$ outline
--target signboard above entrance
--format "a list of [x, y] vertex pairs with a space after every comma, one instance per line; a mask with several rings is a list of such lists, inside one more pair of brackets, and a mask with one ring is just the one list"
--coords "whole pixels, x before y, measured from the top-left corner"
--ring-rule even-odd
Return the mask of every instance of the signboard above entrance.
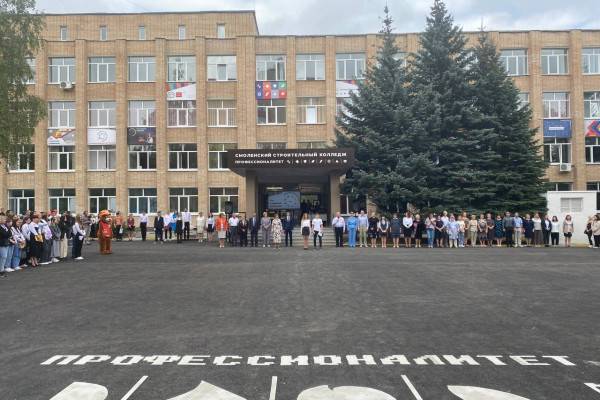
[[273, 168], [289, 168], [298, 169], [311, 168], [327, 170], [341, 170], [346, 171], [352, 166], [354, 159], [354, 150], [350, 148], [334, 148], [330, 149], [292, 150], [291, 149], [283, 150], [250, 150], [246, 149], [232, 150], [228, 150], [228, 164], [231, 169], [250, 169]]

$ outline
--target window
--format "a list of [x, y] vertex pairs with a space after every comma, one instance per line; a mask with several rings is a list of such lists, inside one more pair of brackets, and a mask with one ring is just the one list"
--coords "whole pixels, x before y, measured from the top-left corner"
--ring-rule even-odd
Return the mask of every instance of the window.
[[66, 26], [60, 26], [59, 35], [61, 41], [67, 41], [68, 39], [68, 27]]
[[565, 92], [547, 92], [543, 94], [544, 118], [549, 119], [554, 119], [569, 118], [570, 114], [569, 99], [569, 93]]
[[210, 100], [207, 102], [208, 110], [208, 127], [232, 127], [236, 126], [236, 100]]
[[298, 149], [324, 149], [328, 146], [327, 145], [325, 141], [308, 141], [304, 142], [298, 142], [297, 145]]
[[116, 170], [116, 145], [89, 145], [88, 148], [88, 170]]
[[131, 82], [155, 82], [155, 72], [156, 70], [155, 57], [136, 56], [128, 58], [128, 80]]
[[548, 189], [551, 191], [572, 191], [572, 183], [570, 182], [562, 182], [554, 183], [556, 182], [552, 182], [550, 183], [549, 184], [550, 188]]
[[586, 163], [591, 163], [596, 164], [600, 163], [600, 138], [596, 137], [585, 137], [585, 149]]
[[336, 116], [341, 118], [344, 114], [348, 116], [352, 116], [348, 109], [347, 105], [351, 104], [352, 100], [352, 98], [348, 97], [337, 97], [336, 100]]
[[221, 170], [228, 169], [227, 160], [227, 151], [232, 150], [237, 148], [237, 144], [233, 143], [211, 143], [208, 145], [209, 151], [208, 162], [208, 166], [210, 170]]
[[156, 145], [128, 145], [129, 161], [129, 170], [156, 170]]
[[61, 82], [75, 82], [75, 58], [50, 58], [49, 65], [49, 84], [58, 84]]
[[600, 47], [598, 48], [586, 48], [582, 49], [582, 66], [584, 74], [600, 74]]
[[89, 60], [89, 72], [88, 78], [90, 83], [94, 83], [115, 82], [115, 57], [90, 57]]
[[297, 99], [297, 110], [298, 114], [297, 116], [299, 124], [320, 124], [325, 123], [325, 98], [319, 97], [301, 97]]
[[34, 58], [28, 58], [27, 57], [26, 62], [28, 64], [31, 71], [31, 76], [29, 77], [25, 80], [25, 84], [35, 84], [36, 72], [36, 59]]
[[361, 53], [348, 53], [346, 54], [336, 54], [336, 80], [349, 80], [364, 79], [363, 75], [365, 70], [365, 54]]
[[261, 125], [265, 125], [286, 124], [286, 104], [285, 100], [257, 100], [257, 124]]
[[280, 150], [286, 149], [288, 143], [284, 142], [257, 142], [256, 147], [258, 149]]
[[8, 191], [8, 197], [9, 209], [18, 214], [22, 215], [29, 211], [35, 210], [35, 197], [34, 190], [28, 190], [14, 189]]
[[222, 39], [226, 37], [226, 33], [225, 24], [217, 24], [217, 38]]
[[401, 66], [404, 68], [406, 68], [408, 63], [408, 56], [406, 52], [399, 52], [393, 55], [394, 60], [399, 61], [401, 62]]
[[59, 214], [68, 211], [76, 212], [76, 206], [75, 189], [59, 189], [48, 189], [49, 199], [49, 209], [56, 209]]
[[17, 171], [35, 171], [35, 161], [34, 144], [26, 144], [24, 145], [17, 145], [17, 150], [14, 162], [9, 164], [10, 171], [16, 172]]
[[561, 198], [560, 209], [561, 213], [579, 213], [583, 211], [583, 198], [579, 197], [580, 198]]
[[197, 144], [169, 144], [168, 147], [169, 165], [169, 169], [174, 170], [184, 170], [197, 169]]
[[112, 101], [93, 101], [89, 103], [89, 127], [101, 127], [99, 128], [115, 127], [116, 123], [116, 102]]
[[298, 54], [296, 57], [296, 80], [325, 80], [325, 56], [322, 54]]
[[600, 92], [584, 92], [584, 119], [600, 119]]
[[528, 75], [528, 57], [526, 49], [514, 49], [512, 50], [502, 50], [500, 53], [500, 59], [501, 65], [505, 68], [507, 75], [512, 76]]
[[140, 25], [139, 27], [138, 25], [138, 40], [146, 40], [146, 30], [144, 25]]
[[179, 40], [185, 40], [186, 38], [186, 29], [185, 25], [179, 25], [178, 28], [178, 36]]
[[89, 189], [89, 212], [94, 214], [98, 214], [101, 210], [116, 210], [116, 189], [112, 188], [96, 188], [94, 189]]
[[129, 101], [129, 117], [128, 126], [133, 127], [141, 127], [156, 126], [156, 120], [155, 101], [139, 100]]
[[542, 57], [542, 73], [548, 75], [555, 75], [568, 74], [568, 49], [542, 49], [541, 53]]
[[233, 81], [237, 79], [236, 56], [207, 56], [207, 77], [209, 81]]
[[256, 55], [256, 81], [285, 81], [286, 79], [285, 69], [286, 55]]
[[600, 192], [600, 181], [598, 182], [587, 182], [587, 190], [590, 191], [596, 191]]
[[157, 192], [156, 188], [137, 188], [135, 189], [129, 189], [129, 213], [135, 214], [148, 213], [157, 213]]
[[553, 164], [566, 163], [570, 163], [571, 145], [570, 138], [559, 138], [545, 137], [544, 140], [544, 158], [546, 162]]
[[75, 128], [75, 117], [76, 113], [75, 108], [75, 102], [65, 101], [52, 101], [47, 104], [49, 104], [48, 127], [52, 129], [59, 128]]
[[523, 92], [522, 92], [518, 94], [519, 109], [520, 109], [528, 105], [529, 105], [529, 93]]
[[190, 212], [194, 213], [198, 212], [198, 188], [169, 188], [169, 204], [170, 210], [174, 210], [178, 212], [182, 212], [186, 209]]
[[167, 120], [168, 127], [191, 127], [196, 126], [196, 100], [175, 100], [173, 101], [168, 101], [168, 122]]
[[56, 172], [65, 171], [74, 171], [75, 153], [75, 146], [49, 146], [48, 149], [48, 170]]
[[104, 41], [108, 40], [108, 30], [107, 26], [103, 25], [99, 28], [100, 37], [99, 41]]
[[227, 202], [231, 202], [233, 212], [238, 212], [238, 188], [209, 188], [209, 207], [211, 213], [218, 213], [225, 212], [226, 204]]
[[196, 75], [195, 56], [174, 56], [168, 58], [168, 82], [196, 82]]

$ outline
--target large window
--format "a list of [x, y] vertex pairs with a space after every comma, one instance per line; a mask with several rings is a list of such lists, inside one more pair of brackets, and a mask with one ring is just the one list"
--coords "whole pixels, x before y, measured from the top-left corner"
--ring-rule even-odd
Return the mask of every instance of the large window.
[[62, 213], [66, 211], [76, 212], [76, 204], [75, 189], [67, 189], [62, 188], [58, 189], [48, 189], [49, 199], [49, 209], [56, 209], [58, 213]]
[[129, 116], [128, 127], [151, 127], [156, 125], [156, 119], [155, 102], [146, 100], [137, 100], [133, 101], [129, 101]]
[[236, 100], [210, 100], [207, 102], [208, 112], [208, 127], [232, 127], [236, 126]]
[[168, 115], [167, 121], [168, 127], [191, 127], [196, 126], [196, 100], [173, 100], [168, 102]]
[[509, 76], [513, 76], [528, 75], [528, 57], [526, 49], [513, 49], [511, 50], [502, 50], [500, 54], [500, 61]]
[[325, 80], [325, 56], [322, 54], [298, 54], [296, 57], [296, 80]]
[[568, 74], [568, 49], [542, 49], [541, 53], [542, 63], [542, 73], [548, 75], [555, 75]]
[[168, 82], [196, 82], [196, 61], [195, 56], [173, 56], [168, 58]]
[[225, 212], [226, 207], [228, 202], [230, 202], [234, 213], [238, 211], [238, 188], [209, 188], [209, 207], [211, 213], [218, 213]]
[[570, 114], [569, 93], [565, 92], [547, 92], [543, 94], [544, 118], [547, 119], [554, 119], [569, 118]]
[[156, 145], [128, 145], [129, 161], [129, 170], [152, 170], [156, 169]]
[[89, 212], [94, 214], [98, 214], [101, 210], [116, 210], [116, 189], [112, 188], [95, 188], [93, 189], [89, 189]]
[[286, 55], [256, 55], [256, 81], [286, 81], [286, 70], [285, 66], [286, 60]]
[[301, 97], [297, 99], [297, 122], [300, 124], [320, 124], [325, 123], [325, 98], [319, 97]]
[[336, 54], [336, 80], [349, 80], [364, 79], [364, 72], [366, 67], [365, 54], [361, 53], [345, 53], [341, 54]]
[[529, 93], [525, 92], [522, 92], [518, 94], [519, 109], [520, 109], [528, 105], [529, 105], [530, 102]]
[[600, 119], [600, 92], [584, 92], [584, 119]]
[[35, 194], [33, 189], [29, 190], [16, 189], [8, 191], [8, 197], [9, 209], [15, 213], [22, 215], [29, 211], [35, 210]]
[[259, 149], [277, 150], [281, 150], [286, 149], [288, 143], [284, 142], [257, 142], [256, 144], [256, 148]]
[[168, 145], [169, 169], [174, 170], [184, 170], [197, 169], [197, 145], [192, 143], [179, 143], [173, 144], [173, 143]]
[[9, 164], [10, 171], [30, 172], [35, 170], [35, 159], [34, 144], [26, 144], [24, 145], [17, 145], [15, 160]]
[[75, 108], [75, 102], [67, 101], [52, 101], [47, 104], [49, 104], [48, 127], [52, 129], [69, 128], [75, 128], [75, 117], [76, 113]]
[[61, 82], [75, 82], [75, 58], [50, 58], [49, 63], [49, 84], [57, 84]]
[[600, 47], [595, 48], [586, 48], [582, 49], [582, 68], [584, 74], [600, 74]]
[[221, 170], [228, 169], [227, 160], [227, 151], [232, 150], [237, 148], [237, 144], [233, 143], [208, 143], [209, 153], [208, 158], [209, 166], [209, 170]]
[[88, 78], [90, 83], [94, 83], [115, 82], [115, 57], [90, 57], [89, 60], [89, 65]]
[[116, 170], [116, 145], [89, 145], [88, 148], [88, 170]]
[[596, 137], [585, 137], [585, 147], [586, 163], [592, 163], [596, 164], [600, 163], [600, 138]]
[[140, 56], [128, 57], [128, 80], [131, 82], [155, 82], [156, 64], [155, 57]]
[[116, 123], [116, 102], [112, 101], [93, 101], [89, 103], [89, 127], [96, 127], [100, 128], [115, 127]]
[[181, 212], [187, 209], [187, 211], [194, 213], [198, 212], [198, 188], [169, 188], [169, 209]]
[[210, 81], [235, 81], [237, 77], [236, 56], [231, 55], [227, 56], [223, 55], [224, 56], [207, 56], [207, 79]]
[[549, 185], [549, 191], [572, 191], [573, 184], [570, 182], [550, 182]]
[[36, 59], [34, 58], [27, 58], [26, 61], [30, 69], [31, 73], [31, 77], [28, 77], [25, 81], [26, 84], [35, 84], [36, 76]]
[[545, 161], [552, 164], [569, 163], [571, 159], [571, 143], [570, 138], [544, 138], [544, 155]]
[[48, 149], [48, 170], [53, 172], [70, 171], [74, 171], [75, 157], [75, 146], [49, 146]]
[[560, 198], [560, 213], [579, 213], [583, 211], [583, 197], [577, 197], [575, 198]]
[[600, 192], [600, 181], [595, 181], [597, 182], [587, 182], [587, 190], [590, 191], [596, 191]]
[[157, 192], [156, 188], [130, 188], [129, 191], [129, 213], [135, 214], [148, 213], [157, 213]]
[[327, 143], [324, 141], [307, 141], [303, 142], [298, 142], [297, 145], [298, 149], [324, 149], [327, 147]]
[[257, 124], [262, 125], [267, 125], [286, 124], [286, 100], [257, 100]]

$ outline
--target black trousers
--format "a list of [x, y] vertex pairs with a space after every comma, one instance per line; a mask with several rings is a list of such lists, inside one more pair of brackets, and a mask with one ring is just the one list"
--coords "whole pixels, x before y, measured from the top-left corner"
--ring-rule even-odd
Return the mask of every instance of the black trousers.
[[550, 244], [550, 231], [545, 230], [543, 231], [544, 245], [547, 246]]
[[557, 232], [553, 232], [552, 231], [551, 236], [552, 245], [558, 245], [559, 243], [559, 237], [561, 235]]
[[319, 247], [322, 247], [322, 236], [319, 235], [319, 232], [315, 231], [313, 231], [313, 246], [316, 247], [317, 245], [317, 237], [319, 241]]
[[79, 235], [75, 235], [72, 239], [72, 258], [76, 258], [81, 256], [81, 255], [83, 240], [79, 239]]
[[237, 226], [230, 226], [229, 232], [230, 236], [230, 241], [231, 245], [235, 247], [237, 244], [238, 239], [238, 235], [237, 230], [238, 232]]
[[514, 245], [513, 238], [514, 232], [514, 228], [505, 228], [505, 232], [506, 246], [509, 247], [513, 247]]
[[247, 247], [248, 245], [248, 237], [247, 232], [238, 232], [240, 247]]
[[595, 247], [600, 247], [600, 235], [594, 235], [594, 241]]
[[287, 248], [288, 244], [288, 236], [289, 238], [289, 246], [291, 247], [293, 246], [292, 243], [293, 230], [285, 230], [285, 245]]
[[335, 235], [336, 247], [343, 247], [343, 238], [344, 228], [342, 227], [335, 227]]
[[155, 231], [155, 241], [163, 241], [163, 229], [156, 228]]
[[591, 233], [589, 234], [587, 234], [588, 239], [589, 243], [590, 246], [594, 246], [594, 244], [592, 238], [593, 237]]
[[189, 222], [184, 222], [184, 238], [185, 240], [189, 240], [190, 238], [190, 222], [188, 221]]
[[251, 247], [257, 247], [258, 245], [258, 231], [252, 230], [251, 229], [250, 238], [250, 243]]
[[142, 241], [144, 241], [146, 240], [147, 230], [147, 223], [140, 223], [140, 231], [141, 233]]

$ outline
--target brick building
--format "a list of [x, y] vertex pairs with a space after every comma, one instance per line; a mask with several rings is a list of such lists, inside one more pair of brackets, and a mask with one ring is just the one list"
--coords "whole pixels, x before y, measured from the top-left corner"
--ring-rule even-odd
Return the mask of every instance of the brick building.
[[[296, 202], [317, 205], [326, 215], [352, 206], [339, 192], [339, 180], [344, 170], [300, 168], [284, 170], [275, 167], [252, 170], [230, 170], [226, 151], [234, 149], [312, 149], [317, 152], [333, 143], [336, 113], [375, 54], [378, 40], [377, 34], [328, 36], [260, 36], [254, 11], [221, 12], [45, 15], [44, 48], [30, 61], [36, 75], [30, 89], [49, 104], [48, 118], [40, 123], [31, 146], [24, 146], [17, 163], [0, 172], [0, 206], [15, 210], [56, 208], [96, 212], [104, 208], [133, 212], [188, 208], [192, 211], [223, 211], [227, 205], [249, 213], [277, 204], [286, 209]], [[557, 190], [600, 190], [600, 31], [571, 31], [518, 31], [490, 33], [502, 52], [502, 59], [522, 93], [522, 101], [530, 103], [547, 158], [552, 163], [546, 174]], [[418, 49], [418, 34], [399, 34], [396, 39], [403, 56]], [[473, 43], [477, 34], [466, 33]]]

